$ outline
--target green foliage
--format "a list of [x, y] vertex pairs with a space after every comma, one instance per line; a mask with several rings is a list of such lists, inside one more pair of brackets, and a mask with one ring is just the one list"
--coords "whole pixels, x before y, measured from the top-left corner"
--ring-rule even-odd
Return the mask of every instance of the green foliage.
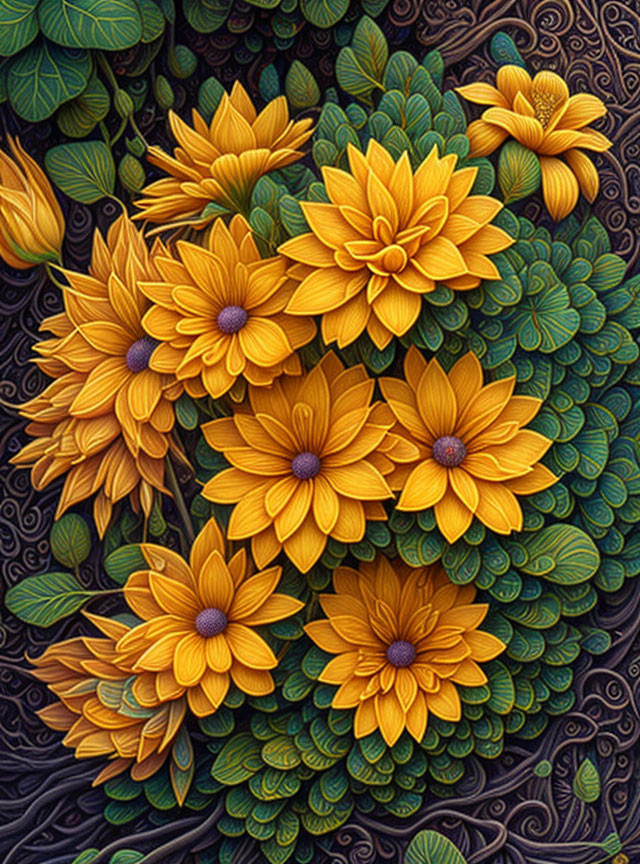
[[290, 104], [293, 109], [303, 109], [315, 106], [318, 102], [320, 98], [320, 89], [314, 77], [304, 64], [297, 60], [294, 60], [287, 73], [285, 80], [285, 92]]
[[529, 196], [533, 194], [539, 189], [541, 180], [541, 171], [539, 159], [532, 151], [515, 141], [509, 141], [501, 149], [498, 164], [497, 176], [499, 185], [503, 195], [504, 203], [508, 204]]
[[63, 192], [71, 198], [85, 204], [94, 203], [102, 198], [114, 194], [116, 170], [111, 151], [105, 143], [97, 141], [89, 141], [60, 145], [47, 151], [45, 158], [46, 170], [50, 177]]
[[82, 607], [97, 592], [85, 590], [71, 574], [60, 572], [52, 572], [26, 578], [8, 590], [5, 599], [6, 608], [23, 621], [41, 627], [47, 627], [72, 614]]
[[79, 514], [66, 514], [53, 523], [50, 534], [50, 541], [52, 554], [57, 561], [67, 567], [74, 568], [80, 565], [88, 556], [91, 550], [91, 540], [88, 526], [85, 520]]
[[599, 799], [601, 791], [600, 779], [598, 769], [590, 759], [586, 758], [581, 763], [573, 779], [573, 791], [575, 796], [586, 803], [593, 803]]
[[405, 855], [404, 864], [466, 864], [466, 860], [452, 842], [446, 837], [438, 832], [431, 830], [423, 830], [417, 833], [410, 843]]

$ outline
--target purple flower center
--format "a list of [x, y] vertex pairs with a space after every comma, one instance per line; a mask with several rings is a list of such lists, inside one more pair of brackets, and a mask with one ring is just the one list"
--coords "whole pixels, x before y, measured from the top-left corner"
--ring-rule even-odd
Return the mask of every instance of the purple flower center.
[[397, 640], [390, 645], [386, 651], [386, 657], [390, 664], [396, 667], [407, 667], [415, 660], [416, 654], [416, 649], [410, 642], [403, 640]]
[[321, 467], [321, 461], [318, 456], [310, 452], [302, 452], [295, 457], [292, 461], [292, 470], [294, 474], [298, 479], [305, 480], [310, 479], [317, 475]]
[[230, 305], [223, 308], [217, 316], [217, 324], [220, 330], [226, 333], [231, 334], [238, 332], [246, 323], [248, 318], [248, 314], [242, 307], [234, 305]]
[[129, 348], [126, 355], [126, 362], [129, 369], [135, 373], [140, 372], [147, 369], [153, 352], [158, 345], [158, 341], [149, 336], [145, 336], [132, 344]]
[[206, 638], [215, 636], [223, 632], [227, 626], [228, 620], [226, 615], [221, 609], [215, 608], [206, 608], [198, 614], [195, 623], [196, 629], [200, 635]]
[[442, 436], [436, 440], [433, 446], [432, 451], [433, 458], [442, 466], [450, 468], [460, 465], [466, 457], [466, 448], [463, 442], [458, 437], [452, 436]]

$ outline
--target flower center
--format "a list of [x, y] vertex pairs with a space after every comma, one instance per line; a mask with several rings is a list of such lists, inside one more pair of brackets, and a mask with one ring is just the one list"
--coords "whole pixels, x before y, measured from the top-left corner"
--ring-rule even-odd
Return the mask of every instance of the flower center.
[[241, 329], [246, 323], [248, 318], [248, 314], [242, 307], [234, 305], [230, 305], [223, 308], [217, 316], [217, 324], [220, 330], [229, 334], [235, 333]]
[[390, 664], [396, 667], [407, 667], [415, 660], [416, 654], [416, 649], [410, 642], [403, 640], [397, 640], [390, 645], [386, 651], [386, 657]]
[[309, 452], [302, 452], [293, 459], [291, 464], [293, 473], [298, 479], [305, 480], [310, 479], [316, 476], [320, 470], [321, 466], [321, 461], [316, 454]]
[[407, 263], [407, 255], [405, 250], [400, 246], [395, 244], [386, 247], [383, 251], [381, 262], [384, 270], [388, 273], [393, 273], [402, 271]]
[[126, 355], [126, 362], [129, 369], [135, 373], [143, 371], [147, 368], [153, 352], [158, 345], [158, 341], [148, 336], [145, 336], [134, 342], [129, 348]]
[[466, 456], [466, 448], [461, 439], [455, 436], [442, 436], [436, 440], [433, 446], [432, 451], [433, 458], [441, 465], [448, 468], [455, 467], [461, 464]]
[[562, 101], [561, 97], [550, 93], [542, 92], [538, 90], [534, 90], [531, 94], [531, 100], [535, 115], [535, 119], [542, 125], [543, 129], [546, 128], [550, 121], [558, 104]]
[[208, 638], [215, 636], [223, 632], [227, 626], [228, 621], [225, 613], [220, 609], [212, 607], [205, 609], [198, 614], [195, 623], [196, 629], [201, 636]]

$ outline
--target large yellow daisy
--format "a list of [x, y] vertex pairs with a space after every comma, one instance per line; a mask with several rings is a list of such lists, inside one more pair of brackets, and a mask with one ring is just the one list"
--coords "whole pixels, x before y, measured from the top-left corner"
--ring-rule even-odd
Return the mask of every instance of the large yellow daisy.
[[504, 650], [505, 645], [495, 636], [477, 629], [488, 612], [488, 604], [474, 604], [475, 587], [454, 585], [440, 568], [410, 568], [379, 555], [373, 563], [362, 563], [359, 571], [343, 567], [335, 571], [333, 581], [335, 594], [320, 594], [320, 604], [328, 619], [309, 622], [304, 630], [321, 649], [336, 655], [325, 667], [318, 680], [329, 684], [340, 685], [332, 700], [333, 708], [355, 709], [354, 735], [361, 738], [379, 729], [386, 743], [392, 747], [405, 729], [419, 742], [424, 738], [429, 712], [444, 720], [455, 722], [461, 718], [461, 703], [456, 685], [477, 686], [487, 683], [487, 677], [478, 664], [493, 659]]
[[116, 645], [118, 653], [127, 656], [141, 681], [140, 687], [162, 701], [186, 695], [191, 709], [197, 716], [206, 716], [216, 711], [226, 697], [231, 681], [243, 692], [253, 696], [266, 695], [275, 689], [270, 671], [278, 664], [272, 650], [254, 628], [286, 618], [302, 608], [303, 602], [284, 594], [274, 593], [281, 576], [281, 567], [274, 567], [252, 575], [245, 550], [241, 549], [226, 562], [224, 539], [215, 520], [211, 519], [193, 543], [189, 563], [167, 548], [150, 544], [140, 545], [150, 569], [132, 573], [125, 586], [125, 597], [129, 605], [144, 622], [122, 636]]
[[31, 466], [34, 488], [41, 489], [58, 476], [67, 473], [56, 519], [70, 506], [96, 493], [94, 515], [99, 534], [103, 535], [110, 520], [113, 504], [129, 494], [135, 507], [141, 502], [147, 514], [151, 511], [153, 488], [164, 490], [164, 459], [170, 445], [169, 435], [174, 425], [173, 401], [179, 396], [183, 386], [172, 375], [160, 374], [149, 368], [149, 361], [157, 343], [145, 333], [141, 320], [150, 303], [140, 289], [140, 281], [159, 277], [141, 234], [124, 215], [111, 226], [105, 243], [99, 232], [95, 233], [89, 275], [64, 270], [70, 286], [64, 289], [65, 312], [46, 319], [41, 327], [54, 333], [54, 338], [38, 343], [34, 349], [41, 355], [37, 364], [55, 380], [42, 394], [22, 407], [21, 414], [32, 421], [26, 431], [37, 438], [12, 459], [15, 465]]
[[413, 345], [404, 361], [405, 380], [382, 378], [379, 385], [404, 435], [421, 449], [419, 462], [398, 467], [388, 481], [394, 490], [402, 490], [396, 509], [416, 512], [434, 506], [437, 526], [450, 544], [464, 534], [475, 516], [491, 530], [504, 535], [522, 528], [522, 512], [516, 496], [535, 493], [551, 486], [558, 479], [539, 461], [551, 445], [552, 441], [537, 432], [522, 428], [535, 417], [542, 403], [534, 397], [513, 395], [515, 377], [504, 378], [483, 386], [483, 370], [475, 354], [470, 352], [459, 359], [447, 375], [435, 358], [428, 363]]
[[188, 222], [203, 226], [214, 217], [202, 211], [213, 201], [233, 212], [247, 212], [254, 185], [262, 175], [295, 162], [303, 156], [299, 149], [312, 134], [310, 118], [295, 122], [290, 121], [286, 98], [282, 95], [273, 100], [258, 114], [246, 91], [239, 82], [235, 82], [230, 94], [224, 94], [208, 126], [196, 109], [192, 111], [193, 127], [189, 126], [173, 112], [168, 113], [172, 131], [179, 144], [172, 157], [156, 146], [149, 147], [148, 159], [171, 176], [154, 182], [143, 190], [143, 197], [135, 202], [142, 212], [135, 217], [157, 223]]
[[208, 394], [217, 399], [244, 379], [253, 385], [269, 385], [280, 373], [299, 374], [301, 370], [300, 360], [294, 351], [314, 338], [317, 329], [312, 318], [287, 315], [283, 311], [296, 285], [286, 275], [286, 260], [281, 256], [261, 260], [248, 224], [242, 216], [236, 215], [227, 228], [222, 219], [216, 220], [211, 229], [207, 249], [181, 240], [177, 245], [177, 257], [157, 256], [155, 263], [163, 281], [142, 283], [141, 288], [154, 304], [145, 315], [143, 322], [146, 331], [160, 342], [149, 364], [154, 371], [177, 376], [192, 396], [198, 397]]
[[367, 519], [387, 519], [382, 500], [393, 496], [385, 478], [394, 468], [394, 462], [419, 458], [419, 448], [387, 432], [395, 423], [390, 409], [382, 403], [371, 404], [374, 385], [362, 365], [345, 369], [333, 352], [328, 352], [311, 372], [302, 377], [278, 379], [271, 388], [249, 387], [250, 411], [238, 410], [233, 417], [216, 420], [202, 426], [208, 444], [223, 453], [232, 466], [213, 477], [203, 488], [203, 496], [221, 504], [236, 504], [229, 523], [228, 536], [232, 539], [252, 538], [253, 557], [263, 567], [283, 549], [299, 570], [307, 572], [322, 554], [329, 536], [348, 544], [363, 539]]
[[470, 123], [466, 133], [471, 143], [471, 156], [490, 155], [509, 135], [539, 155], [542, 174], [542, 190], [545, 203], [553, 219], [559, 222], [575, 208], [581, 190], [588, 201], [593, 203], [599, 188], [599, 178], [596, 168], [582, 150], [605, 152], [613, 143], [599, 132], [585, 127], [606, 113], [606, 107], [598, 97], [587, 93], [579, 93], [571, 96], [564, 80], [553, 71], [539, 71], [532, 80], [526, 69], [513, 65], [505, 65], [498, 70], [495, 87], [487, 83], [477, 82], [457, 88], [457, 92], [470, 101], [491, 106], [484, 111], [480, 119]]
[[402, 336], [414, 325], [420, 313], [423, 295], [435, 290], [436, 282], [443, 282], [453, 289], [464, 290], [476, 287], [482, 279], [499, 279], [498, 269], [488, 256], [509, 247], [514, 241], [504, 231], [490, 224], [503, 205], [491, 197], [470, 194], [478, 171], [473, 166], [456, 171], [457, 155], [451, 154], [440, 159], [436, 146], [413, 174], [406, 151], [396, 163], [386, 149], [372, 139], [365, 154], [348, 144], [349, 172], [331, 167], [321, 169], [330, 203], [301, 202], [301, 207], [311, 230], [284, 243], [278, 250], [298, 263], [289, 272], [300, 282], [286, 310], [295, 315], [322, 315], [322, 335], [327, 344], [336, 340], [340, 348], [356, 340], [365, 328], [378, 348], [384, 348], [394, 336]]

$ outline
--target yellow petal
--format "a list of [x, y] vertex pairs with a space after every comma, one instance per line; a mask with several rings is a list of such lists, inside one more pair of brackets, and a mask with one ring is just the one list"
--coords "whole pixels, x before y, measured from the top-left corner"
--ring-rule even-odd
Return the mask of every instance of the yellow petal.
[[204, 608], [214, 608], [222, 610], [227, 615], [234, 597], [234, 583], [227, 566], [220, 552], [215, 548], [207, 558], [198, 573], [198, 591], [201, 602]]
[[550, 157], [540, 157], [540, 161], [542, 176], [542, 188], [545, 204], [554, 221], [560, 221], [574, 209], [577, 203], [580, 191], [578, 181], [571, 168], [559, 159]]
[[607, 113], [607, 109], [603, 102], [597, 97], [591, 94], [583, 93], [579, 93], [569, 98], [567, 107], [562, 116], [561, 123], [562, 127], [570, 129], [580, 129]]
[[509, 134], [507, 130], [493, 124], [487, 122], [482, 119], [478, 119], [469, 124], [466, 131], [466, 135], [470, 142], [470, 156], [475, 158], [490, 155], [505, 141]]
[[543, 464], [538, 464], [533, 467], [532, 471], [521, 477], [508, 480], [504, 483], [511, 492], [521, 495], [532, 494], [550, 487], [559, 479]]
[[206, 670], [205, 647], [205, 640], [199, 633], [195, 632], [182, 638], [176, 646], [174, 660], [174, 673], [177, 681], [181, 686], [190, 687], [194, 686], [199, 682]]
[[496, 85], [509, 103], [512, 104], [518, 92], [522, 92], [525, 96], [529, 95], [531, 84], [531, 78], [528, 72], [523, 68], [519, 66], [511, 64], [507, 64], [499, 67], [496, 76]]
[[352, 676], [359, 660], [359, 652], [353, 649], [332, 658], [324, 668], [319, 677], [320, 682], [341, 685]]
[[447, 680], [442, 680], [439, 690], [435, 693], [430, 693], [426, 696], [428, 709], [441, 719], [453, 722], [460, 720], [461, 714], [461, 704], [457, 690], [453, 684]]
[[196, 596], [190, 588], [176, 580], [167, 577], [159, 573], [149, 572], [149, 585], [156, 601], [167, 613], [178, 615], [186, 620], [193, 620], [200, 610], [200, 605]]
[[253, 697], [265, 696], [274, 691], [275, 687], [271, 674], [267, 671], [259, 669], [253, 669], [248, 667], [242, 663], [234, 661], [231, 671], [231, 677], [236, 686], [243, 692]]
[[280, 579], [282, 571], [281, 567], [273, 567], [255, 574], [238, 587], [229, 610], [228, 616], [231, 621], [242, 621], [254, 613], [262, 606], [275, 589]]
[[474, 514], [465, 506], [452, 489], [448, 488], [444, 495], [435, 506], [435, 514], [438, 527], [447, 541], [452, 544], [464, 534], [471, 524]]
[[537, 151], [543, 139], [544, 132], [539, 120], [521, 115], [509, 110], [497, 107], [488, 109], [483, 113], [482, 118], [485, 122], [490, 123], [503, 129], [525, 146], [532, 150]]
[[322, 474], [329, 482], [338, 494], [359, 500], [377, 500], [392, 497], [392, 493], [384, 479], [377, 469], [364, 459], [350, 465], [322, 468]]
[[422, 510], [435, 505], [446, 493], [448, 483], [447, 478], [447, 471], [433, 459], [430, 458], [420, 463], [410, 474], [397, 505], [397, 510], [414, 511]]
[[221, 530], [213, 516], [205, 525], [196, 538], [193, 543], [190, 554], [190, 566], [194, 573], [199, 573], [205, 561], [213, 550], [217, 550], [222, 556], [224, 553], [224, 541]]
[[325, 620], [313, 621], [305, 625], [304, 629], [307, 634], [321, 649], [330, 653], [337, 654], [353, 650], [352, 644], [341, 637], [338, 634], [329, 621]]
[[475, 82], [470, 84], [455, 88], [456, 92], [469, 101], [480, 104], [494, 105], [507, 108], [511, 106], [500, 91], [496, 87], [484, 82]]
[[578, 181], [581, 190], [586, 199], [592, 204], [595, 199], [599, 190], [599, 175], [591, 159], [579, 150], [575, 149], [571, 149], [566, 151], [563, 155], [569, 167], [575, 175]]
[[476, 479], [479, 492], [479, 502], [476, 511], [476, 515], [488, 528], [501, 534], [510, 534], [512, 530], [521, 530], [523, 517], [518, 501], [511, 491], [503, 484]]
[[207, 669], [200, 682], [200, 686], [215, 710], [221, 705], [228, 692], [229, 686], [229, 678], [228, 674], [221, 674]]
[[493, 659], [499, 655], [506, 647], [502, 641], [491, 634], [481, 631], [471, 631], [464, 634], [464, 639], [471, 649], [471, 658], [478, 662], [484, 662]]
[[248, 626], [256, 626], [270, 623], [284, 619], [294, 614], [304, 607], [305, 604], [301, 601], [287, 595], [276, 593], [267, 598], [261, 606], [255, 611], [242, 619], [242, 622]]
[[309, 514], [299, 529], [285, 541], [284, 548], [287, 555], [294, 565], [302, 572], [307, 572], [316, 562], [322, 554], [326, 545], [327, 537], [317, 526], [311, 514]]
[[216, 673], [225, 673], [231, 668], [232, 660], [230, 649], [224, 633], [221, 633], [204, 640], [205, 644], [205, 655], [207, 666]]
[[375, 696], [375, 710], [381, 734], [387, 745], [391, 747], [397, 742], [405, 727], [405, 716], [399, 701], [394, 691], [392, 690], [385, 694], [380, 693]]
[[229, 644], [233, 656], [254, 669], [271, 669], [276, 667], [277, 663], [276, 657], [263, 639], [251, 629], [241, 624], [231, 621], [224, 632], [225, 637]]
[[443, 436], [458, 434], [456, 430], [458, 408], [456, 396], [447, 376], [437, 360], [433, 359], [428, 365], [419, 382], [417, 393], [418, 406], [422, 420], [435, 440]]

